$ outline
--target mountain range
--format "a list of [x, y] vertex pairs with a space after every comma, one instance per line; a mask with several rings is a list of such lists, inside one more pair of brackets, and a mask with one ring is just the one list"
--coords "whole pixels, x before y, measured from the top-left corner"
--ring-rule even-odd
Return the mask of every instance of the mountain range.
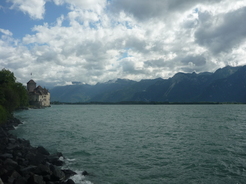
[[227, 102], [246, 103], [246, 65], [235, 67], [227, 66], [217, 70], [213, 73], [209, 72], [197, 73], [178, 73], [168, 79], [156, 78], [158, 79], [149, 79], [138, 81], [123, 79], [118, 79], [114, 81], [109, 81], [105, 83], [98, 83], [95, 85], [84, 84], [61, 86], [57, 86], [50, 90], [51, 96], [51, 101], [67, 102], [71, 103], [84, 102], [155, 102], [177, 102], [181, 103], [206, 102]]

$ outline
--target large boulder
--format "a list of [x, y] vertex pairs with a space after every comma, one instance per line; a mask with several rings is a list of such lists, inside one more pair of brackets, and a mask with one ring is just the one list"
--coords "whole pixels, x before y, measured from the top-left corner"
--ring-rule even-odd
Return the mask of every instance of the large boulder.
[[50, 155], [50, 153], [42, 146], [38, 146], [37, 149], [38, 152], [44, 155]]
[[11, 171], [17, 169], [19, 167], [17, 162], [16, 162], [13, 160], [9, 158], [7, 158], [4, 162], [4, 167], [7, 171]]
[[43, 181], [43, 177], [39, 175], [34, 174], [30, 176], [27, 183], [30, 184], [46, 184], [44, 180]]
[[50, 165], [50, 169], [52, 172], [52, 173], [51, 177], [52, 181], [61, 181], [65, 180], [65, 175], [63, 171], [58, 167], [53, 165]]

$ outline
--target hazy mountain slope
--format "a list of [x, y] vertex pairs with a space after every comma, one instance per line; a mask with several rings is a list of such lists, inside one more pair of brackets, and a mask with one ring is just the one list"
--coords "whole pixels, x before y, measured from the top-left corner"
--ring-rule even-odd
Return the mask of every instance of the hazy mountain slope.
[[207, 87], [200, 96], [197, 100], [201, 101], [205, 101], [226, 102], [241, 102], [246, 103], [246, 66], [239, 68], [236, 72], [225, 78], [220, 79], [216, 80]]
[[246, 102], [245, 96], [246, 80], [246, 66], [240, 67], [232, 67], [228, 66], [223, 68], [222, 68], [213, 73], [206, 72], [198, 74], [194, 73], [177, 73], [172, 78], [166, 79], [161, 79], [161, 78], [149, 80], [142, 80], [138, 82], [130, 80], [118, 79], [115, 81], [110, 81], [106, 83], [99, 83], [95, 85], [75, 85], [56, 87], [51, 90], [51, 101], [70, 102], [110, 102], [133, 101], [144, 101], [148, 102], [152, 101], [169, 102], [242, 102]]
[[[205, 101], [209, 101], [212, 99], [207, 98], [206, 94], [211, 90], [209, 86], [216, 82], [220, 83], [222, 79], [229, 77], [239, 70], [242, 67], [231, 67], [227, 66], [227, 67], [219, 69], [214, 73], [210, 73], [206, 72], [201, 74], [191, 73], [186, 74], [184, 73], [176, 73], [173, 77], [166, 80], [160, 81], [149, 87], [145, 92], [136, 93], [132, 100], [136, 99], [140, 101], [151, 101], [174, 102], [190, 102]], [[216, 101], [214, 97], [211, 101]], [[215, 87], [214, 92], [218, 91]], [[226, 97], [229, 99], [229, 96]], [[223, 99], [226, 101], [226, 98]]]
[[[114, 90], [108, 91], [108, 93], [103, 93], [92, 98], [92, 101], [103, 102], [103, 101], [110, 102], [128, 101], [132, 101], [134, 94], [138, 92], [144, 91], [144, 90], [158, 81], [162, 81], [164, 79], [158, 78], [157, 79], [149, 80], [142, 80], [138, 82], [134, 81], [128, 81], [130, 82], [125, 81], [125, 83], [117, 83], [121, 86], [118, 86], [118, 88]], [[135, 98], [133, 101], [137, 101]]]
[[90, 97], [94, 91], [95, 90], [91, 90], [92, 86], [88, 85], [68, 85], [66, 86], [59, 86], [54, 88], [50, 90], [51, 96], [51, 101], [69, 102], [76, 102], [83, 101], [87, 101], [91, 98]]

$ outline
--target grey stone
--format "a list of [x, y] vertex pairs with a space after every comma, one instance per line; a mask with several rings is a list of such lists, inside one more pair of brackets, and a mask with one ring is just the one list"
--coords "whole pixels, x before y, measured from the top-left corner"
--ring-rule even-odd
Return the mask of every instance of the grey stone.
[[0, 184], [4, 184], [1, 178], [0, 179]]
[[14, 170], [18, 167], [18, 163], [13, 160], [9, 158], [7, 158], [4, 163], [5, 169], [9, 171]]
[[33, 165], [29, 166], [25, 168], [21, 169], [22, 176], [23, 175], [28, 175], [29, 173], [33, 173], [37, 167], [38, 166], [31, 166]]
[[68, 179], [66, 182], [66, 184], [75, 184], [75, 183], [72, 179]]
[[63, 171], [62, 173], [62, 170], [56, 166], [52, 165], [50, 165], [50, 168], [52, 172], [52, 176], [51, 174], [52, 178], [52, 180], [55, 181], [61, 181], [65, 179], [65, 175]]
[[34, 173], [36, 174], [43, 175], [50, 175], [52, 173], [50, 169], [49, 165], [45, 164], [42, 164], [38, 165], [39, 166], [35, 169]]
[[13, 155], [8, 153], [6, 153], [1, 155], [0, 154], [0, 158], [4, 159], [8, 158], [12, 159], [13, 157]]
[[28, 180], [28, 184], [46, 184], [43, 179], [43, 177], [35, 174], [31, 176], [30, 177]]
[[38, 152], [44, 155], [50, 155], [50, 153], [42, 146], [38, 146], [37, 148]]

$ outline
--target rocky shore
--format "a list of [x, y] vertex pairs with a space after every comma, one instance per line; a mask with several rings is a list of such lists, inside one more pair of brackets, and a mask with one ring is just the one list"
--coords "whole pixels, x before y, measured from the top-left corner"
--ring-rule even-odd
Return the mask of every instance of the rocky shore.
[[5, 123], [7, 124], [0, 126], [0, 184], [74, 184], [74, 181], [68, 178], [70, 177], [76, 174], [76, 173], [70, 170], [64, 170], [60, 168], [64, 163], [61, 158], [63, 157], [62, 153], [50, 154], [45, 148], [41, 146], [35, 147], [31, 146], [28, 140], [18, 138], [7, 131], [12, 130], [12, 129], [22, 123], [18, 119], [14, 118]]

